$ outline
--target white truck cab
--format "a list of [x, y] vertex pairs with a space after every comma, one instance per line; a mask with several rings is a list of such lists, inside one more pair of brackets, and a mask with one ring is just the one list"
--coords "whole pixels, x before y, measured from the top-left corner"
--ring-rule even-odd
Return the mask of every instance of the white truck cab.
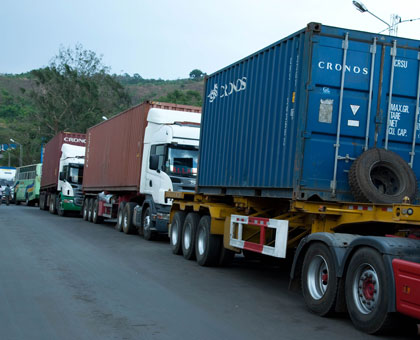
[[83, 202], [82, 188], [83, 172], [85, 153], [85, 147], [67, 144], [63, 144], [61, 149], [62, 153], [60, 159], [57, 190], [58, 191], [59, 199], [57, 206], [59, 204], [62, 211], [76, 211], [80, 210]]
[[[194, 191], [196, 183], [200, 126], [201, 114], [194, 112], [184, 112], [155, 108], [151, 108], [148, 114], [148, 124], [145, 131], [141, 181], [140, 186], [140, 193], [146, 195], [146, 203], [149, 208], [150, 219], [154, 222], [152, 229], [161, 232], [167, 232], [167, 226], [171, 202], [165, 199], [165, 191]], [[137, 210], [142, 209], [137, 206]]]

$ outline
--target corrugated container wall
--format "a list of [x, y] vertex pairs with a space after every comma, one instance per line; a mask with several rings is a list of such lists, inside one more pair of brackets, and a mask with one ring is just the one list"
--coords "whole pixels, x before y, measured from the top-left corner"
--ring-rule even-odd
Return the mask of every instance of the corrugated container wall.
[[85, 164], [83, 182], [83, 190], [86, 192], [94, 192], [107, 191], [111, 192], [126, 191], [138, 192], [140, 183], [141, 166], [143, 154], [143, 146], [144, 134], [147, 124], [147, 117], [148, 113], [151, 108], [157, 108], [180, 111], [193, 112], [201, 112], [201, 108], [192, 106], [157, 102], [144, 102], [88, 129], [87, 134], [87, 142]]
[[43, 161], [41, 183], [41, 189], [44, 189], [56, 186], [58, 181], [58, 175], [59, 165], [61, 154], [61, 147], [63, 143], [80, 146], [86, 146], [86, 134], [64, 132], [60, 132], [55, 136], [45, 145], [45, 149], [43, 157]]
[[[205, 193], [309, 199], [316, 197], [332, 201], [354, 201], [348, 182], [348, 172], [354, 160], [362, 154], [365, 148], [387, 148], [397, 153], [409, 163], [413, 154], [413, 170], [420, 179], [420, 164], [419, 133], [416, 129], [416, 108], [418, 104], [419, 78], [419, 41], [350, 30], [311, 23], [304, 29], [276, 43], [211, 75], [207, 78], [201, 126], [198, 191]], [[336, 144], [340, 147], [336, 158]], [[415, 148], [411, 149], [414, 137]], [[387, 132], [388, 113], [390, 118]]]

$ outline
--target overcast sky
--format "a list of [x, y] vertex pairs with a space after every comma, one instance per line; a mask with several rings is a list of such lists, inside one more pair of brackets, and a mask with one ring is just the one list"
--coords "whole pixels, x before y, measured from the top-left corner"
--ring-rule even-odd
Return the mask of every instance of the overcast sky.
[[[60, 46], [71, 47], [78, 43], [104, 57], [102, 62], [111, 68], [112, 73], [137, 73], [146, 78], [178, 79], [188, 77], [190, 71], [197, 68], [209, 74], [242, 58], [304, 27], [310, 22], [319, 22], [323, 24], [373, 32], [377, 33], [386, 28], [385, 24], [369, 14], [358, 12], [349, 0], [172, 0], [0, 0], [0, 73], [20, 73], [48, 65], [52, 57], [57, 54]], [[420, 17], [420, 0], [363, 0], [364, 5], [376, 15], [388, 22], [392, 13], [398, 14], [404, 20]], [[398, 36], [420, 40], [420, 20], [399, 24]]]

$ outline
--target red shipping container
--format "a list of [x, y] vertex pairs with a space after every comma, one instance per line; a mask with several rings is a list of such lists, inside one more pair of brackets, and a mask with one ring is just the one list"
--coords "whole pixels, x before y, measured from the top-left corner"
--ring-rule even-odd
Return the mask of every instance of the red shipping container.
[[151, 108], [156, 108], [188, 112], [194, 112], [201, 113], [201, 108], [193, 106], [148, 101], [131, 108], [115, 116], [92, 127], [87, 130], [87, 140], [83, 184], [83, 190], [86, 192], [99, 192], [103, 191], [114, 192], [139, 192], [140, 180], [143, 152], [143, 145], [144, 135], [147, 124], [147, 117], [148, 113]]

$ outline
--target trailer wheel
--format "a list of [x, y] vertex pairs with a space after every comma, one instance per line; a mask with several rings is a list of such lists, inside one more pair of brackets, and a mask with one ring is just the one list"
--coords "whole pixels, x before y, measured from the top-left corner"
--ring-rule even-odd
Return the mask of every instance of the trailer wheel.
[[88, 221], [91, 222], [92, 222], [93, 212], [94, 204], [94, 200], [93, 198], [89, 198], [88, 207]]
[[[46, 197], [44, 193], [40, 193], [39, 200], [39, 206], [40, 210], [46, 210]], [[15, 199], [15, 204], [16, 202], [16, 197]]]
[[143, 235], [144, 239], [150, 241], [155, 239], [156, 235], [151, 229], [152, 225], [152, 220], [150, 211], [150, 207], [147, 207], [143, 214], [142, 227], [143, 225]]
[[328, 247], [321, 243], [314, 243], [309, 248], [305, 256], [302, 269], [302, 291], [305, 302], [308, 308], [313, 312], [321, 316], [325, 316], [333, 312], [335, 305], [338, 287], [337, 273], [332, 255]]
[[195, 252], [197, 263], [201, 266], [212, 266], [218, 263], [219, 258], [220, 254], [220, 250], [221, 246], [220, 237], [211, 234], [211, 218], [208, 214], [200, 218], [197, 228], [195, 246]]
[[182, 252], [182, 230], [186, 215], [187, 214], [183, 211], [177, 211], [174, 215], [171, 225], [170, 237], [170, 241], [173, 254], [180, 255]]
[[55, 214], [57, 213], [56, 208], [56, 204], [55, 206], [56, 200], [56, 196], [55, 194], [51, 194], [50, 197], [49, 211], [51, 214]]
[[396, 315], [388, 312], [389, 298], [388, 291], [390, 287], [388, 283], [389, 277], [386, 272], [385, 265], [380, 253], [373, 249], [365, 247], [358, 250], [352, 257], [346, 275], [345, 292], [347, 307], [350, 317], [355, 327], [370, 334], [375, 334], [383, 332], [393, 327]]
[[134, 207], [136, 206], [136, 203], [132, 202], [128, 202], [125, 206], [123, 211], [123, 215], [122, 228], [124, 233], [127, 234], [132, 234], [135, 230], [134, 226], [132, 222], [133, 218]]
[[406, 196], [415, 201], [417, 190], [417, 182], [415, 174], [408, 164], [397, 154], [389, 150], [374, 148], [363, 153], [352, 165], [349, 172], [349, 184], [353, 195], [356, 201], [378, 203], [401, 203]]
[[82, 213], [83, 220], [87, 221], [88, 219], [88, 205], [89, 201], [87, 197], [83, 202]]
[[182, 236], [182, 252], [185, 259], [189, 260], [193, 260], [195, 257], [195, 243], [197, 227], [199, 223], [200, 219], [200, 215], [196, 213], [192, 212], [187, 214], [186, 218], [183, 225]]
[[94, 199], [93, 209], [92, 222], [95, 224], [102, 223], [103, 219], [101, 215], [100, 217], [98, 214], [99, 204], [98, 198]]
[[123, 217], [124, 208], [126, 203], [127, 202], [121, 202], [118, 207], [117, 218], [117, 222], [115, 226], [115, 229], [120, 232], [122, 231]]

